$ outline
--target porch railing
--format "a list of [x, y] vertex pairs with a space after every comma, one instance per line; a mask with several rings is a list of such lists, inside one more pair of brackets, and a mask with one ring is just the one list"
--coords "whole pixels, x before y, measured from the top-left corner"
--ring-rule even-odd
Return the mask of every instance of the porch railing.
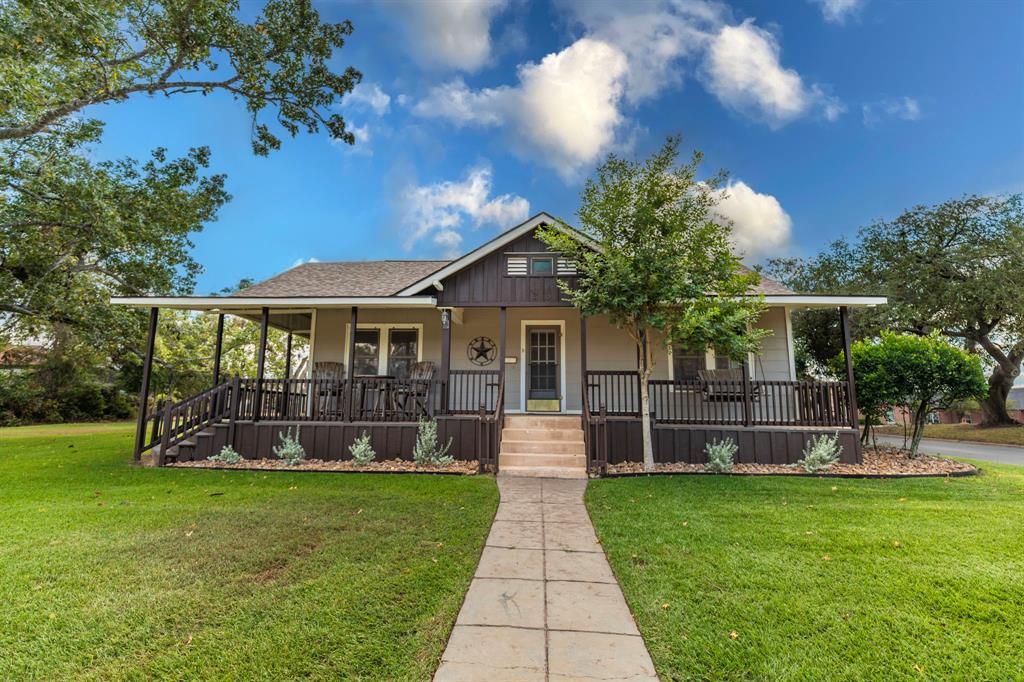
[[169, 448], [180, 443], [213, 424], [230, 416], [234, 386], [233, 382], [225, 382], [184, 400], [174, 403], [166, 402], [145, 418], [145, 433], [148, 434], [143, 446], [143, 451], [160, 446], [161, 465]]
[[[848, 383], [844, 381], [781, 381], [773, 380], [718, 379], [714, 380], [650, 380], [648, 385], [651, 415], [657, 422], [668, 424], [844, 427], [850, 425]], [[586, 400], [591, 416], [602, 409], [611, 417], [640, 417], [639, 378], [634, 370], [619, 371], [587, 371]]]

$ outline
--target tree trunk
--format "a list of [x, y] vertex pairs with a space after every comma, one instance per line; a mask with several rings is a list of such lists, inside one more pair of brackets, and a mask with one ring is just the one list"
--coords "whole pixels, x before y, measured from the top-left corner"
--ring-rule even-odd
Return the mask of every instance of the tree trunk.
[[651, 367], [645, 333], [640, 344], [640, 364], [638, 368], [639, 378], [640, 405], [642, 433], [643, 461], [643, 471], [652, 473], [655, 469], [653, 451], [652, 432], [648, 386], [651, 371]]
[[926, 418], [928, 413], [926, 402], [922, 402], [914, 412], [914, 421], [910, 449], [910, 457], [915, 459], [918, 455], [918, 450], [920, 442], [923, 436]]
[[1010, 417], [1007, 407], [1007, 399], [1016, 377], [1019, 373], [1019, 369], [1012, 367], [1008, 370], [1001, 364], [996, 364], [988, 380], [989, 391], [987, 397], [980, 402], [983, 414], [983, 426], [1014, 425], [1019, 423]]

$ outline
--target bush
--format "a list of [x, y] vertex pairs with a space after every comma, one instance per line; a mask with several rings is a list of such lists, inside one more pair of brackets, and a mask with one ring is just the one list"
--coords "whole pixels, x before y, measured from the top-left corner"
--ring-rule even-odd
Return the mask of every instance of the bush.
[[300, 427], [296, 426], [294, 438], [290, 426], [286, 432], [279, 432], [279, 438], [282, 442], [281, 446], [274, 446], [272, 449], [274, 454], [285, 462], [288, 466], [295, 466], [305, 460], [306, 454], [299, 440], [300, 432]]
[[454, 461], [453, 457], [447, 454], [452, 444], [452, 438], [449, 438], [448, 442], [443, 448], [439, 447], [437, 436], [437, 421], [421, 419], [419, 421], [416, 441], [413, 452], [413, 458], [418, 466], [427, 466], [431, 465], [443, 467], [449, 465]]
[[375, 459], [376, 454], [371, 445], [370, 437], [364, 429], [361, 436], [357, 438], [349, 448], [356, 465], [361, 466], [368, 464]]
[[839, 436], [837, 432], [833, 437], [823, 434], [819, 436], [812, 436], [809, 443], [805, 447], [803, 451], [804, 457], [792, 466], [799, 466], [809, 473], [818, 473], [826, 470], [839, 461], [843, 449], [839, 444]]
[[706, 469], [717, 473], [722, 473], [730, 471], [734, 463], [738, 446], [732, 438], [727, 438], [721, 441], [716, 439], [711, 443], [706, 444], [705, 450], [708, 460], [706, 465]]
[[219, 453], [208, 456], [208, 461], [218, 462], [231, 465], [239, 463], [242, 458], [233, 448], [229, 443], [221, 449]]

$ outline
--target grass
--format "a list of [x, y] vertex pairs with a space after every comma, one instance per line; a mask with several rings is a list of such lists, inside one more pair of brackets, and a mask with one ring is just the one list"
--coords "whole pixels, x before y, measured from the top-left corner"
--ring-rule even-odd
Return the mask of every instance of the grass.
[[493, 480], [484, 478], [141, 469], [130, 465], [131, 425], [100, 425], [0, 428], [0, 679], [266, 679], [425, 680], [432, 674], [473, 573], [498, 500]]
[[1022, 679], [1024, 642], [1024, 467], [980, 463], [983, 475], [959, 479], [871, 480], [683, 476], [612, 479], [592, 482], [585, 497], [595, 526], [663, 680], [919, 680], [924, 679], [997, 680]]
[[[930, 424], [925, 427], [923, 437], [962, 441], [970, 441], [1020, 446], [1024, 446], [1024, 427], [1019, 426], [997, 427], [982, 427], [966, 424]], [[892, 435], [903, 436], [904, 430], [902, 425], [877, 427], [878, 432]]]

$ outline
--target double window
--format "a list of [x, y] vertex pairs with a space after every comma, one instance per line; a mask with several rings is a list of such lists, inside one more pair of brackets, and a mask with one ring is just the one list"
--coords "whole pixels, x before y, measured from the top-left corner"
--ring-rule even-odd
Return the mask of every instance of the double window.
[[[377, 328], [360, 328], [355, 334], [354, 360], [353, 367], [355, 375], [386, 375], [402, 378], [407, 377], [419, 359], [419, 329], [409, 328], [384, 326]], [[382, 339], [386, 345], [382, 348]]]
[[[690, 346], [677, 345], [673, 346], [672, 359], [673, 377], [677, 380], [697, 380], [699, 376], [698, 371], [709, 369], [708, 354], [705, 349]], [[723, 352], [716, 349], [713, 352], [713, 367], [718, 370], [733, 369], [739, 369], [743, 368], [743, 363], [733, 359]]]

